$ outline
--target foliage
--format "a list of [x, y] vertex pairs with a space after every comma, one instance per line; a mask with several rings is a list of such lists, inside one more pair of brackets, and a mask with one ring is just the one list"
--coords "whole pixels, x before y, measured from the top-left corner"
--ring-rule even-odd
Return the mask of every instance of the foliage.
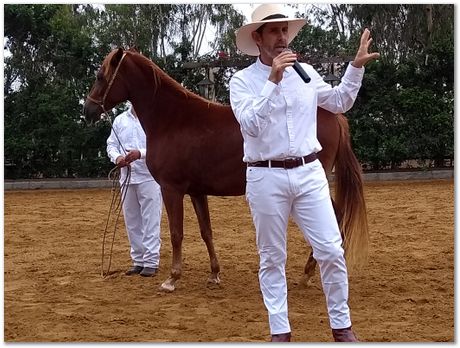
[[[379, 61], [370, 63], [366, 68], [363, 84], [354, 107], [347, 113], [355, 151], [360, 161], [369, 169], [397, 168], [405, 160], [433, 160], [435, 166], [442, 166], [445, 158], [453, 159], [454, 131], [453, 97], [454, 57], [453, 5], [390, 4], [382, 5], [355, 5], [334, 4], [321, 6], [312, 5], [305, 11], [315, 16], [315, 22], [327, 26], [327, 30], [314, 27], [304, 29], [294, 43], [300, 46], [297, 50], [317, 54], [313, 47], [321, 47], [320, 51], [326, 57], [335, 55], [344, 56], [353, 53], [359, 42], [359, 36], [365, 27], [370, 28], [374, 42], [371, 48], [381, 54]], [[340, 74], [347, 65], [343, 64], [339, 68]], [[321, 66], [316, 66], [320, 72], [325, 73]]]
[[[80, 118], [84, 91], [92, 81], [94, 75], [90, 68], [93, 64], [96, 54], [91, 46], [91, 41], [88, 31], [81, 30], [82, 26], [81, 17], [71, 5], [5, 5], [5, 35], [8, 39], [6, 45], [11, 55], [5, 59], [5, 132], [5, 160], [9, 164], [6, 176], [27, 178], [40, 177], [81, 176], [86, 174], [80, 170], [85, 167], [84, 160], [87, 156], [94, 157], [102, 146], [103, 142], [98, 129], [83, 127]], [[92, 173], [99, 176], [104, 173]], [[84, 147], [85, 142], [89, 147]]]
[[[241, 59], [235, 46], [235, 29], [242, 25], [244, 17], [229, 4], [125, 4], [119, 5], [5, 4], [4, 9], [5, 58], [4, 63], [4, 120], [5, 178], [105, 176], [112, 166], [105, 153], [105, 141], [111, 129], [107, 122], [90, 125], [81, 120], [82, 105], [102, 58], [114, 47], [136, 47], [175, 79], [197, 93], [197, 83], [206, 76], [206, 69], [184, 69], [183, 64], [191, 61], [218, 62], [214, 72], [216, 99], [228, 103], [228, 80], [237, 68], [222, 63]], [[374, 41], [372, 49], [381, 52], [381, 58], [367, 66], [363, 84], [354, 107], [348, 114], [355, 152], [363, 164], [372, 169], [395, 168], [408, 159], [431, 160], [441, 166], [445, 158], [453, 158], [454, 150], [454, 19], [453, 4], [397, 4], [367, 5], [361, 4], [301, 5], [297, 4], [297, 15], [310, 17], [310, 24], [304, 27], [292, 44], [293, 49], [308, 58], [323, 76], [332, 71], [340, 77], [349, 62], [332, 65], [321, 63], [332, 57], [353, 57], [363, 28], [370, 27]], [[203, 55], [204, 33], [212, 27], [216, 38], [208, 44], [211, 50]]]

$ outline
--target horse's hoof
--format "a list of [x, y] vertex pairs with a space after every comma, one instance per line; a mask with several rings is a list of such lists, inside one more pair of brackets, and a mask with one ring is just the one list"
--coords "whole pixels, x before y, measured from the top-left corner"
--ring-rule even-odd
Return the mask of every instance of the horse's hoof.
[[175, 285], [170, 278], [163, 283], [161, 285], [159, 289], [160, 291], [167, 292], [173, 292], [175, 289]]
[[214, 276], [213, 275], [208, 278], [207, 283], [208, 287], [215, 288], [213, 287], [218, 287], [220, 284], [220, 279], [218, 275]]

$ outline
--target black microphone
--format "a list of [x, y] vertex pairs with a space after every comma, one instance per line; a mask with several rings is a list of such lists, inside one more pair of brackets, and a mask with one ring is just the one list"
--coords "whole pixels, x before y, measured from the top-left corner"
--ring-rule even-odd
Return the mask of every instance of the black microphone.
[[[293, 68], [302, 79], [305, 83], [309, 83], [311, 80], [311, 79], [305, 71], [297, 60], [295, 60], [294, 63]], [[288, 51], [293, 52], [289, 49], [287, 48], [283, 51]]]
[[295, 61], [294, 62], [293, 69], [295, 70], [305, 83], [309, 83], [311, 80], [311, 79], [305, 71], [301, 66], [299, 62], [297, 60]]

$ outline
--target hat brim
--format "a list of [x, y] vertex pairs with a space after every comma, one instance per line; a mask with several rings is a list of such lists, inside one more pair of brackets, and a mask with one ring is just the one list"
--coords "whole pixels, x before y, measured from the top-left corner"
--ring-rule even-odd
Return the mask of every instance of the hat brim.
[[302, 27], [307, 23], [306, 19], [277, 18], [278, 19], [274, 19], [256, 22], [251, 23], [243, 26], [237, 30], [236, 35], [236, 44], [238, 49], [244, 53], [253, 56], [259, 56], [260, 53], [258, 47], [252, 37], [252, 32], [256, 30], [261, 26], [267, 23], [280, 22], [288, 22], [288, 44], [294, 39]]

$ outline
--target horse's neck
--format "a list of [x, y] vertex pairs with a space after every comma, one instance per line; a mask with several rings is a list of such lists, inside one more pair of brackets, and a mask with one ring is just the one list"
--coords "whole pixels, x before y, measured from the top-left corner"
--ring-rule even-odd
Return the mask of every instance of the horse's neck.
[[198, 100], [203, 98], [195, 94], [184, 87], [159, 68], [155, 68], [157, 72], [155, 72], [158, 77], [160, 81], [160, 87], [157, 92], [158, 97], [157, 99], [160, 104], [164, 99], [171, 99], [179, 107], [187, 107], [190, 102]]
[[203, 98], [189, 91], [157, 67], [144, 60], [139, 60], [135, 62], [137, 63], [139, 77], [131, 79], [132, 101], [136, 109], [139, 108], [144, 116], [144, 125], [156, 133], [162, 130], [166, 127], [185, 127], [187, 123], [192, 124], [197, 118], [204, 119], [208, 117], [214, 117], [217, 115], [212, 115], [213, 111], [211, 107], [214, 103]]

